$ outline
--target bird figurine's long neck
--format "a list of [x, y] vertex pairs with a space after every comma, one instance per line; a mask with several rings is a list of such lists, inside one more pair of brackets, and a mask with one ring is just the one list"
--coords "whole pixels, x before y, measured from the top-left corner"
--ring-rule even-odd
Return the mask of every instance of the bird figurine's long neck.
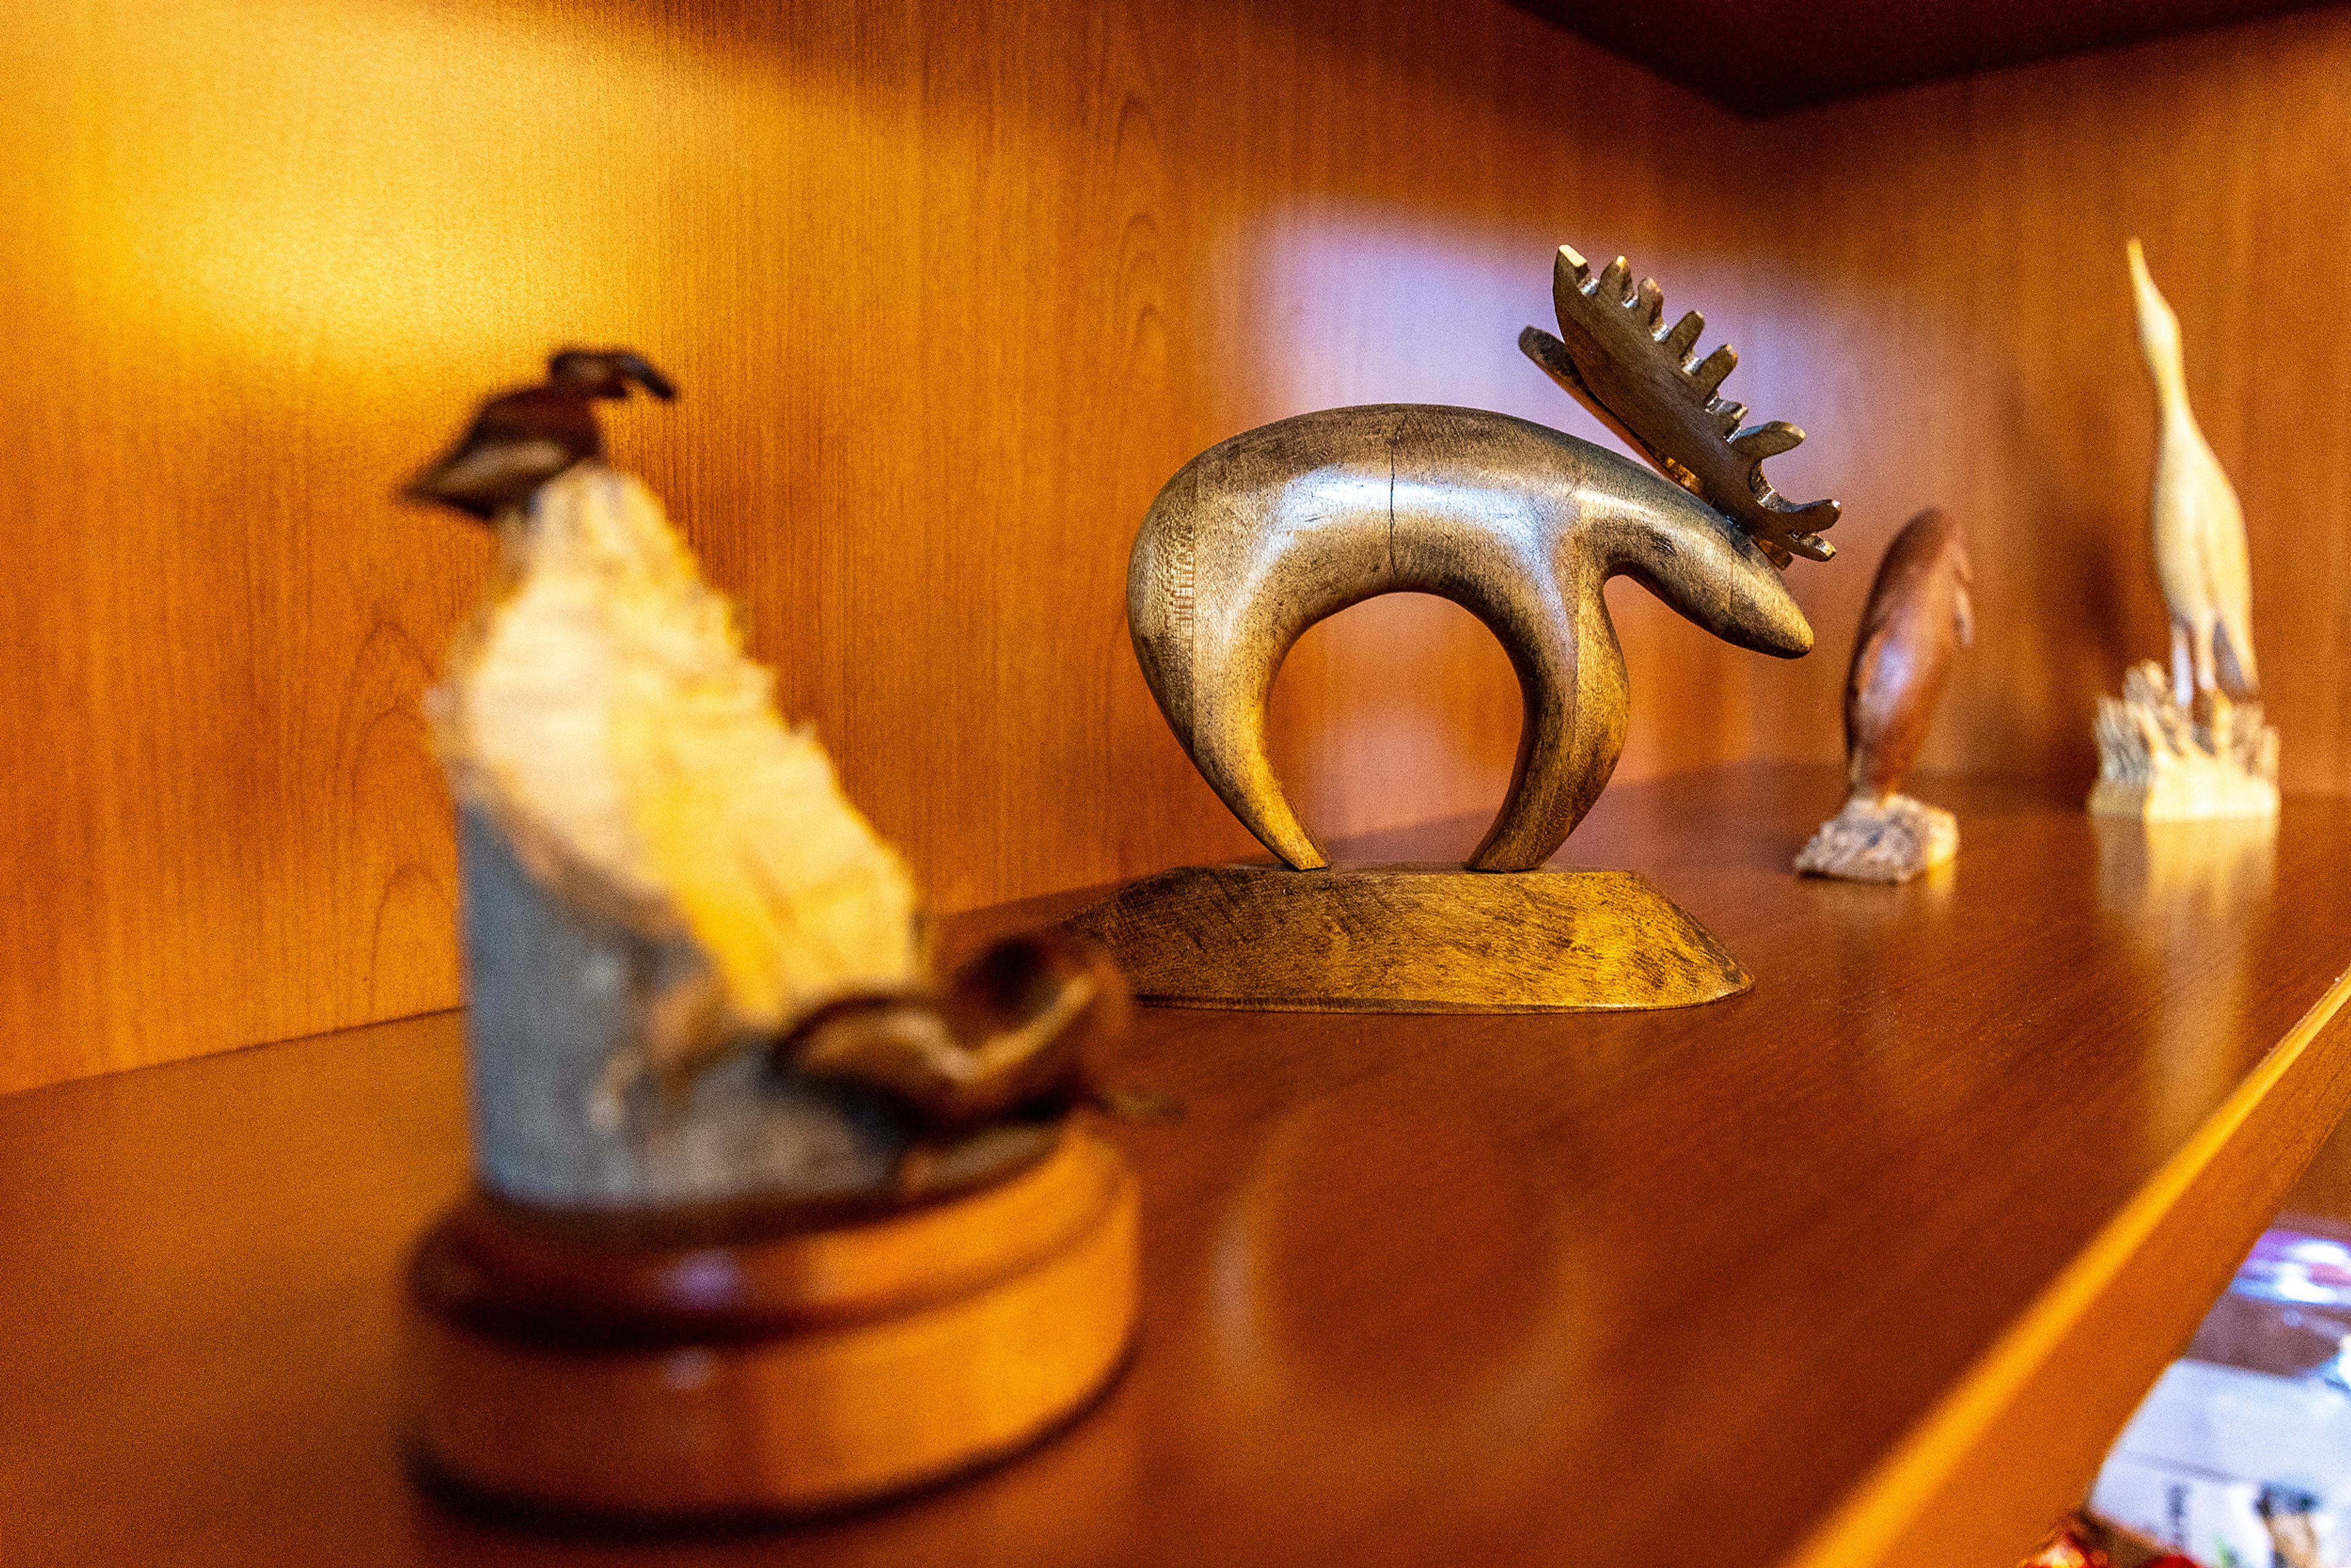
[[2140, 345], [2154, 383], [2166, 443], [2185, 437], [2209, 451], [2188, 399], [2181, 337], [2178, 319], [2152, 280], [2137, 241], [2132, 240], [2128, 246]]

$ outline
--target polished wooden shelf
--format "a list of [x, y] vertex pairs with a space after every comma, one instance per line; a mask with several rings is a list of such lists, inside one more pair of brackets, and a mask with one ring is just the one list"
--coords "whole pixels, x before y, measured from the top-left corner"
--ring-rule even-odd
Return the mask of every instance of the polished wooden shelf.
[[[1788, 860], [1841, 793], [1829, 771], [1749, 766], [1612, 790], [1560, 863], [1640, 869], [1708, 925], [1758, 977], [1750, 995], [1677, 1013], [1511, 1017], [1145, 1012], [1117, 1076], [1186, 1102], [1180, 1126], [1108, 1128], [1143, 1177], [1146, 1324], [1132, 1369], [1091, 1416], [1020, 1463], [899, 1508], [771, 1537], [614, 1547], [534, 1535], [444, 1511], [411, 1489], [398, 1458], [396, 1271], [407, 1247], [465, 1182], [459, 1019], [442, 1015], [18, 1094], [0, 1103], [0, 1554], [37, 1563], [1225, 1563], [2001, 1562], [2075, 1490], [2133, 1403], [2179, 1344], [2351, 1095], [2351, 1025], [2330, 1022], [2351, 942], [2336, 914], [2351, 881], [2351, 820], [2327, 802], [2291, 801], [2279, 825], [2141, 830], [1999, 784], [1949, 782], [1921, 791], [1961, 813], [1964, 853], [1949, 873], [1898, 890], [1797, 881]], [[1368, 859], [1463, 852], [1484, 824], [1456, 822], [1355, 846]], [[1075, 904], [1075, 895], [958, 919], [956, 944]]]

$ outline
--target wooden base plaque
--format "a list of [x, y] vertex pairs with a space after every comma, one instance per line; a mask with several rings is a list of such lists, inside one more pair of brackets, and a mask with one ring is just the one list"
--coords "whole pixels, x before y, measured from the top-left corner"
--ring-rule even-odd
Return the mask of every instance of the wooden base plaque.
[[1298, 870], [1270, 866], [1228, 865], [1176, 869], [1136, 882], [1071, 916], [1067, 925], [1108, 947], [1143, 1004], [1265, 1010], [1422, 1012], [1491, 1012], [1661, 1009], [1704, 1003], [1749, 990], [1753, 980], [1698, 922], [1636, 873], [1485, 872], [1402, 866]]
[[638, 1521], [803, 1516], [934, 1483], [1018, 1451], [1078, 1412], [1116, 1375], [1133, 1336], [1137, 1299], [1136, 1185], [1120, 1155], [1094, 1137], [1066, 1130], [1052, 1151], [1029, 1168], [983, 1189], [868, 1219], [749, 1234], [750, 1219], [715, 1218], [705, 1234], [627, 1221], [552, 1219], [475, 1195], [445, 1217], [423, 1241], [411, 1270], [413, 1437], [428, 1475], [466, 1497], [543, 1514]]

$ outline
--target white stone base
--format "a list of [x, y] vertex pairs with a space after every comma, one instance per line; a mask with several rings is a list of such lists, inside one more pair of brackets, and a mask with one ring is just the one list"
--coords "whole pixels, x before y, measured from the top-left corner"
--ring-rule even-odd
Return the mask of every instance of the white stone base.
[[2101, 696], [2095, 725], [2101, 775], [2086, 803], [2091, 813], [2155, 821], [2271, 817], [2278, 813], [2276, 732], [2263, 723], [2259, 704], [2233, 702], [2220, 692], [2199, 694], [2194, 711], [2183, 710], [2176, 701], [2158, 665], [2146, 661], [2127, 671], [2122, 699]]
[[1837, 815], [1823, 825], [1795, 859], [1795, 870], [1805, 874], [1884, 883], [1905, 883], [1923, 871], [1953, 859], [1959, 848], [1959, 830], [1953, 815], [1898, 793], [1879, 800], [1860, 794], [1850, 799]]

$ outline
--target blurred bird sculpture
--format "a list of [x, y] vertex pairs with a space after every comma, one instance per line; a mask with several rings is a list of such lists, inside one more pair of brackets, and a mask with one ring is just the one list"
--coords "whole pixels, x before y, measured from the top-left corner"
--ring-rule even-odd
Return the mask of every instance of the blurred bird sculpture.
[[838, 1508], [954, 1475], [1053, 1430], [1117, 1373], [1136, 1317], [1138, 1201], [1123, 1156], [1068, 1114], [1092, 1094], [1087, 1056], [1126, 1016], [1123, 979], [1096, 947], [1059, 930], [1002, 940], [942, 983], [913, 877], [847, 797], [815, 735], [778, 717], [768, 672], [748, 658], [729, 613], [643, 484], [606, 465], [593, 405], [641, 387], [667, 399], [667, 379], [624, 350], [556, 354], [546, 384], [501, 395], [409, 490], [493, 525], [500, 548], [486, 602], [455, 642], [428, 708], [459, 814], [475, 1189], [427, 1232], [410, 1267], [412, 1448], [435, 1475], [471, 1493], [574, 1513], [735, 1518]]
[[731, 617], [642, 482], [605, 465], [592, 404], [642, 386], [666, 399], [673, 389], [644, 360], [625, 351], [567, 350], [553, 357], [547, 384], [498, 396], [410, 490], [493, 523], [502, 540], [496, 581], [480, 613], [455, 639], [430, 705], [435, 737], [463, 817], [480, 1161], [490, 1184], [519, 1199], [633, 1202], [889, 1185], [908, 1148], [1029, 1106], [1066, 1103], [1085, 1091], [1074, 1047], [1123, 1005], [1115, 972], [1055, 935], [1006, 948], [943, 995], [933, 988], [927, 925], [905, 865], [846, 798], [815, 735], [778, 717], [769, 673], [745, 655]]
[[486, 522], [526, 503], [538, 486], [581, 462], [602, 460], [602, 434], [592, 406], [596, 400], [623, 400], [635, 386], [665, 402], [675, 396], [673, 385], [640, 356], [626, 350], [560, 350], [551, 357], [546, 383], [511, 391], [486, 402], [455, 446], [411, 484], [412, 499], [445, 504]]
[[1954, 653], [1972, 641], [1970, 565], [1960, 528], [1941, 511], [1931, 508], [1916, 516], [1896, 537], [1881, 563], [1860, 622], [1844, 699], [1850, 798], [1837, 815], [1821, 828], [1795, 860], [1798, 872], [1850, 880], [1898, 883], [1956, 855], [1958, 826], [1951, 815], [1898, 792], [1924, 743]]
[[2156, 820], [2273, 815], [2277, 810], [2275, 732], [2262, 722], [2251, 629], [2251, 585], [2245, 529], [2238, 498], [2196, 422], [2187, 396], [2179, 322], [2152, 278], [2136, 238], [2127, 246], [2139, 337], [2158, 403], [2159, 447], [2151, 511], [2154, 562], [2168, 612], [2172, 651], [2169, 690], [2159, 668], [2146, 664], [2127, 674], [2123, 699], [2101, 697], [2095, 730], [2101, 755], [2100, 779], [2089, 800], [2092, 811]]

